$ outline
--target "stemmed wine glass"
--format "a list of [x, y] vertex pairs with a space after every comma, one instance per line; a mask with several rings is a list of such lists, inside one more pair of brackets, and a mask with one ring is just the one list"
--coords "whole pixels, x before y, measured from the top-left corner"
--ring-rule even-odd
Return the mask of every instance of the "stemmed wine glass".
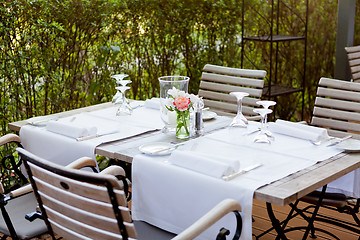
[[230, 126], [241, 127], [247, 127], [248, 121], [244, 116], [242, 113], [242, 99], [247, 96], [249, 95], [249, 93], [241, 92], [230, 92], [230, 95], [235, 96], [237, 100], [238, 110], [237, 109], [237, 114], [234, 118], [230, 125]]
[[120, 91], [122, 95], [122, 102], [118, 109], [116, 113], [116, 116], [120, 116], [131, 115], [133, 110], [125, 97], [125, 91], [131, 88], [128, 86], [123, 86], [125, 85], [117, 87], [115, 88]]
[[[113, 98], [112, 101], [113, 104], [121, 104], [122, 99], [122, 95], [120, 90], [118, 88], [116, 92], [116, 93]], [[117, 86], [118, 87], [120, 86], [122, 81], [123, 81], [124, 77], [125, 78], [129, 76], [126, 74], [115, 74], [117, 75], [112, 75], [111, 78], [114, 78], [116, 80]]]
[[[276, 105], [276, 102], [275, 101], [267, 100], [261, 100], [256, 102], [257, 104], [262, 106], [265, 109], [269, 109], [269, 107]], [[270, 136], [268, 137], [272, 136], [272, 133], [268, 130], [267, 115], [265, 117], [265, 130], [264, 130], [266, 135]]]
[[266, 133], [266, 126], [265, 120], [268, 114], [272, 113], [273, 111], [270, 109], [263, 108], [261, 109], [254, 109], [253, 111], [259, 114], [260, 114], [261, 118], [261, 129], [259, 134], [255, 137], [254, 142], [263, 143], [271, 143], [269, 139], [267, 134]]
[[[123, 86], [128, 86], [126, 85], [133, 82], [130, 80], [122, 80], [118, 82], [122, 85], [121, 86], [125, 87]], [[129, 104], [129, 100], [125, 97], [127, 96], [123, 96], [122, 99], [122, 101], [127, 101], [125, 102]], [[129, 89], [131, 88], [129, 87], [128, 87]]]

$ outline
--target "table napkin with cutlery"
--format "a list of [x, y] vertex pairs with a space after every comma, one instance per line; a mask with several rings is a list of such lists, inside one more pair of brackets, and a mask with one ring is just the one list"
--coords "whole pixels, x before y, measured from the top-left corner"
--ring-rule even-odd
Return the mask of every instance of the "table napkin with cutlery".
[[314, 142], [326, 140], [330, 139], [327, 130], [324, 128], [322, 128], [311, 126], [304, 124], [287, 121], [278, 119], [275, 123], [270, 123], [269, 126], [269, 130], [274, 133], [277, 133], [289, 136], [303, 139], [312, 141]]
[[48, 131], [63, 135], [74, 138], [86, 137], [88, 136], [95, 135], [97, 132], [97, 127], [93, 126], [87, 126], [83, 124], [79, 125], [72, 122], [58, 121], [54, 121], [52, 120], [47, 123], [46, 128]]
[[214, 156], [209, 154], [185, 150], [174, 150], [169, 158], [169, 162], [175, 165], [195, 171], [204, 174], [214, 177], [219, 178], [233, 174], [239, 170], [240, 166], [240, 162], [236, 159], [232, 159], [218, 156]]

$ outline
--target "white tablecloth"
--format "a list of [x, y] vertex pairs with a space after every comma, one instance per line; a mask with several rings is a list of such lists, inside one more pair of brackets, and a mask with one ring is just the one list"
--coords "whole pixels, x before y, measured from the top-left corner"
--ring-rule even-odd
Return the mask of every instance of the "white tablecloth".
[[[194, 155], [199, 152], [236, 159], [240, 160], [240, 169], [261, 161], [264, 165], [230, 181], [226, 181], [167, 163], [168, 156], [156, 156], [138, 155], [133, 159], [132, 212], [134, 219], [146, 221], [159, 227], [175, 233], [179, 233], [223, 199], [228, 198], [235, 198], [242, 205], [243, 229], [241, 239], [251, 239], [252, 227], [251, 221], [253, 194], [257, 188], [282, 178], [342, 152], [334, 147], [315, 146], [308, 141], [274, 133], [275, 140], [270, 144], [253, 143], [254, 134], [247, 134], [258, 127], [258, 123], [251, 122], [248, 129], [238, 128], [228, 128], [214, 132], [201, 138], [190, 141], [182, 149], [193, 151]], [[229, 215], [214, 227], [202, 234], [199, 239], [214, 239], [220, 227], [226, 227], [233, 231], [234, 216]]]
[[159, 110], [152, 109], [141, 107], [134, 109], [133, 114], [128, 116], [115, 116], [118, 106], [114, 106], [88, 113], [83, 113], [59, 119], [56, 121], [63, 122], [71, 122], [78, 125], [85, 124], [88, 126], [96, 126], [98, 134], [111, 133], [106, 135], [83, 141], [76, 141], [76, 139], [48, 131], [43, 127], [28, 125], [23, 126], [20, 131], [20, 137], [24, 148], [29, 151], [39, 156], [62, 165], [66, 165], [81, 157], [90, 157], [95, 159], [95, 147], [101, 144], [130, 137], [147, 132], [162, 129], [163, 123], [160, 118]]

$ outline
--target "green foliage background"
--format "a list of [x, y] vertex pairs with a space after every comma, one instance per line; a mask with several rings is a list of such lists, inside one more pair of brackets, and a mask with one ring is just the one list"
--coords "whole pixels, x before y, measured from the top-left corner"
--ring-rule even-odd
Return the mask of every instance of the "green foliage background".
[[[197, 93], [202, 68], [207, 63], [217, 64], [232, 67], [241, 67], [241, 25], [242, 1], [235, 0], [8, 0], [3, 0], [0, 4], [0, 125], [3, 134], [8, 131], [7, 123], [41, 115], [53, 113], [103, 102], [110, 101], [115, 92], [115, 82], [109, 77], [113, 74], [126, 73], [132, 81], [130, 98], [143, 99], [157, 95], [159, 91], [157, 77], [165, 75], [185, 75], [191, 77], [190, 92]], [[305, 116], [310, 117], [317, 83], [320, 77], [332, 77], [334, 70], [337, 0], [311, 0], [309, 8], [308, 43], [305, 106]], [[299, 97], [295, 94], [294, 99], [278, 100], [283, 102], [284, 109], [280, 109], [279, 116], [284, 118], [299, 117], [295, 114], [299, 109]], [[360, 14], [357, 15], [355, 44], [360, 44]], [[290, 15], [286, 20], [285, 30], [296, 29], [296, 24]], [[266, 12], [271, 1], [247, 0], [253, 2], [260, 2], [262, 11]], [[302, 9], [302, 1], [294, 0], [287, 0], [292, 7]], [[261, 52], [253, 58], [256, 63], [263, 60], [266, 48], [263, 47]], [[257, 19], [245, 20], [245, 28], [253, 29]], [[289, 69], [281, 73], [285, 77], [294, 74]], [[358, 4], [357, 13], [360, 9]]]

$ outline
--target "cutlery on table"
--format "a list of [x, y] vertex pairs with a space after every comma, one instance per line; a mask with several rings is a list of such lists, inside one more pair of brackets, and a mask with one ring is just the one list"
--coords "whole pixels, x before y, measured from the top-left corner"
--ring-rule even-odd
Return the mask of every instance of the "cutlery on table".
[[328, 143], [327, 147], [336, 145], [348, 139], [352, 138], [352, 135], [349, 135], [342, 138], [339, 138], [335, 140], [329, 144]]
[[96, 134], [87, 136], [81, 137], [76, 138], [76, 141], [82, 141], [89, 140], [94, 138], [101, 137], [107, 135], [113, 134], [117, 132], [118, 131], [113, 131], [109, 132], [101, 134]]
[[151, 154], [159, 153], [173, 149], [176, 149], [177, 147], [182, 145], [186, 143], [177, 143], [179, 144], [175, 144], [172, 146], [166, 147], [154, 150], [155, 151], [151, 151]]
[[259, 167], [263, 165], [262, 163], [258, 163], [242, 169], [235, 173], [225, 176], [222, 177], [223, 180], [228, 181], [233, 179], [236, 178], [236, 177], [246, 173]]

